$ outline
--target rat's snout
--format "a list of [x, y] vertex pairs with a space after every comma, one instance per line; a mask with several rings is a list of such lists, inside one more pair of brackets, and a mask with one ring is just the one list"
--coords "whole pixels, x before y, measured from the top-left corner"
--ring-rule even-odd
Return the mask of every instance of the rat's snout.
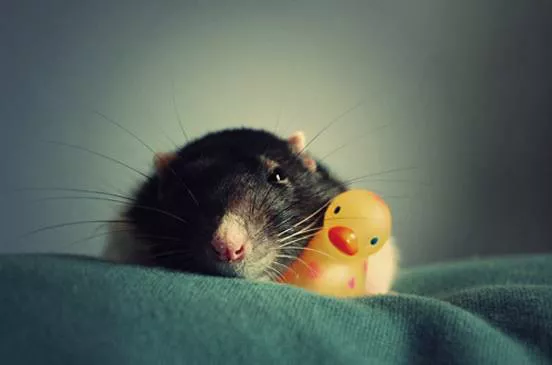
[[212, 241], [212, 245], [220, 260], [231, 262], [241, 261], [245, 257], [246, 251], [246, 245], [243, 241], [239, 240], [234, 240], [227, 237], [223, 237], [216, 235]]
[[231, 214], [228, 214], [222, 219], [220, 224], [212, 239], [211, 243], [220, 260], [230, 262], [237, 262], [243, 260], [250, 250], [251, 246], [247, 232], [237, 217]]

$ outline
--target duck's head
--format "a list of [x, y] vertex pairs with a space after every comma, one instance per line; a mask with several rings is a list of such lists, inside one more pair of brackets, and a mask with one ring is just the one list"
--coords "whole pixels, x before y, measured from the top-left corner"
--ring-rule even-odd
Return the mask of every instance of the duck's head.
[[324, 218], [324, 225], [322, 233], [326, 235], [327, 241], [343, 258], [359, 257], [364, 258], [379, 251], [388, 240], [391, 234], [392, 219], [390, 209], [383, 199], [374, 193], [366, 190], [356, 189], [347, 191], [337, 196], [327, 208]]

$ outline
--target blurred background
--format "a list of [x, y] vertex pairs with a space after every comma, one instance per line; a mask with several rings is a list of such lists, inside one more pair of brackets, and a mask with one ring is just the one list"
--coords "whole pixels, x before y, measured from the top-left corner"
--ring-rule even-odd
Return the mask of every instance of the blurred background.
[[107, 1], [3, 0], [0, 4], [0, 149], [3, 192], [0, 197], [0, 252], [52, 252], [97, 254], [105, 241], [97, 224], [77, 224], [39, 232], [22, 240], [16, 237], [37, 228], [69, 222], [112, 219], [118, 204], [78, 198], [84, 194], [47, 191], [19, 191], [14, 188], [80, 188], [125, 193], [141, 180], [136, 172], [86, 151], [45, 141], [57, 141], [79, 146], [115, 158], [146, 173], [151, 167], [151, 152], [122, 130], [105, 121], [96, 112], [103, 113], [143, 138], [156, 150], [167, 150], [186, 141], [178, 125], [178, 115], [191, 138], [225, 127], [246, 126], [265, 128], [286, 135], [300, 128], [311, 138], [338, 116], [362, 101], [361, 105], [340, 119], [311, 144], [310, 150], [331, 166], [340, 177], [347, 179], [370, 174], [379, 174], [355, 185], [382, 193], [390, 203], [395, 219], [395, 232], [405, 266], [491, 255], [544, 252], [552, 250], [552, 123], [552, 2], [546, 1], [319, 1]]

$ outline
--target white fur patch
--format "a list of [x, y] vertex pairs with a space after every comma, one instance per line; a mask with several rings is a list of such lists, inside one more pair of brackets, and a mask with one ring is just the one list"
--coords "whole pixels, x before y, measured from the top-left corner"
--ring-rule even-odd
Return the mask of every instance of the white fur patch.
[[388, 294], [394, 282], [398, 269], [399, 257], [397, 248], [393, 237], [391, 237], [385, 246], [376, 253], [368, 258], [368, 263], [366, 283], [366, 287], [367, 293], [371, 295], [384, 294]]

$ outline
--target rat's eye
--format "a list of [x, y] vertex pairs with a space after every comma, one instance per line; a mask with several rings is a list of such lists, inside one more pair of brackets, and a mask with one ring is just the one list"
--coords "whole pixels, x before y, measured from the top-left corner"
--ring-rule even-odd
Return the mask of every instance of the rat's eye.
[[288, 178], [287, 176], [281, 168], [277, 167], [270, 173], [268, 177], [268, 181], [271, 183], [276, 184], [284, 184], [288, 182]]

